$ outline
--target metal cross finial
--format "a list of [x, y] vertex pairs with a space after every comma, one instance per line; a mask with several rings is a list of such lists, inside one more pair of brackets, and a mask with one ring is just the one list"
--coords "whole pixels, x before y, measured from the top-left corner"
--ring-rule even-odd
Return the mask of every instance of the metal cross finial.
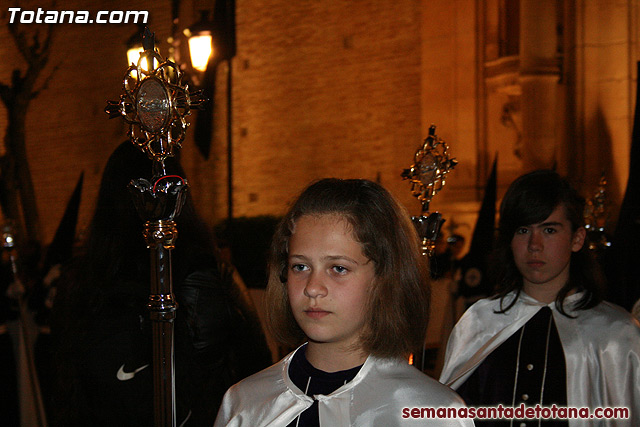
[[409, 169], [405, 169], [402, 174], [403, 179], [409, 179], [411, 183], [411, 189], [412, 193], [422, 204], [424, 212], [428, 211], [429, 205], [432, 199], [442, 188], [445, 184], [446, 176], [457, 164], [457, 160], [449, 157], [449, 148], [447, 144], [435, 134], [436, 125], [430, 125], [429, 134], [425, 139], [422, 147], [418, 149], [415, 155], [415, 162]]
[[414, 157], [415, 163], [408, 169], [403, 169], [402, 178], [410, 180], [412, 195], [420, 201], [422, 206], [421, 215], [412, 217], [413, 222], [421, 238], [422, 250], [423, 255], [431, 255], [435, 246], [435, 242], [444, 220], [439, 212], [429, 213], [429, 205], [432, 199], [445, 185], [446, 176], [458, 163], [454, 158], [450, 158], [447, 144], [435, 134], [435, 125], [431, 125], [428, 136], [424, 141], [423, 146], [418, 149]]
[[607, 236], [605, 228], [609, 215], [609, 208], [606, 193], [607, 180], [603, 171], [598, 185], [592, 197], [586, 200], [584, 212], [585, 223], [585, 227], [588, 237], [588, 248], [591, 250], [599, 251], [612, 245]]
[[176, 148], [181, 148], [188, 124], [185, 118], [189, 115], [192, 108], [200, 108], [206, 101], [201, 90], [190, 92], [182, 72], [174, 62], [162, 58], [154, 47], [154, 35], [146, 28], [143, 37], [145, 48], [136, 64], [131, 64], [125, 74], [122, 94], [119, 101], [108, 101], [105, 111], [111, 118], [120, 116], [130, 125], [128, 135], [132, 142], [147, 154], [150, 158], [163, 164], [166, 158], [174, 156]]

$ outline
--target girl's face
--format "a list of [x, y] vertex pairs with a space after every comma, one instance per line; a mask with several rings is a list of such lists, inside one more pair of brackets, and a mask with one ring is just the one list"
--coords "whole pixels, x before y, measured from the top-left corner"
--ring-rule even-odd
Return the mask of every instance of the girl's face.
[[375, 263], [364, 255], [362, 246], [355, 238], [350, 225], [342, 216], [334, 214], [304, 215], [297, 220], [289, 243], [288, 274], [287, 286], [289, 299], [293, 314], [298, 324], [312, 343], [327, 344], [341, 350], [359, 347], [359, 339], [365, 324], [365, 307], [369, 290], [375, 276]]

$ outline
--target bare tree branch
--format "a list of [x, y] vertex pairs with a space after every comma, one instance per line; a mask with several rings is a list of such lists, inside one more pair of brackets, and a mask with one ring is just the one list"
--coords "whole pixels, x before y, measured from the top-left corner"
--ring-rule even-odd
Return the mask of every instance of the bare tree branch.
[[19, 24], [7, 24], [7, 27], [14, 40], [16, 46], [19, 52], [28, 64], [32, 63], [32, 58], [33, 54], [30, 49], [25, 36], [24, 32], [19, 31]]
[[8, 29], [15, 43], [18, 50], [27, 63], [27, 68], [24, 73], [18, 68], [13, 70], [10, 84], [0, 83], [0, 98], [7, 107], [9, 118], [9, 125], [6, 132], [5, 139], [7, 148], [5, 156], [0, 160], [2, 164], [2, 179], [0, 186], [2, 193], [7, 195], [7, 199], [2, 207], [11, 218], [18, 219], [20, 207], [28, 237], [39, 241], [40, 233], [40, 222], [35, 199], [35, 194], [26, 152], [26, 115], [30, 101], [39, 95], [41, 91], [47, 88], [59, 66], [55, 66], [38, 89], [34, 89], [38, 78], [48, 63], [53, 34], [53, 25], [48, 25], [44, 40], [40, 38], [41, 32], [36, 30], [31, 38], [18, 24], [7, 24]]
[[32, 92], [31, 99], [33, 99], [37, 97], [42, 91], [47, 89], [49, 86], [49, 84], [53, 77], [55, 73], [56, 73], [60, 66], [60, 64], [58, 64], [52, 69], [51, 73], [47, 76], [45, 80], [40, 87]]
[[47, 25], [47, 30], [42, 43], [40, 40], [40, 33], [37, 29], [33, 36], [31, 44], [27, 40], [26, 34], [24, 31], [20, 31], [20, 25], [16, 24], [7, 24], [7, 27], [14, 41], [19, 52], [29, 66], [38, 64], [47, 61], [50, 50], [54, 28], [53, 24]]

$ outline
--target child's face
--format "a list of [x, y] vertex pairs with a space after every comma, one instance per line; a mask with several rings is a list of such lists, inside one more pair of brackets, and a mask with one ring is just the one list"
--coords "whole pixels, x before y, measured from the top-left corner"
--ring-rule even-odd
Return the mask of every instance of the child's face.
[[325, 215], [305, 215], [297, 220], [289, 244], [289, 258], [287, 287], [289, 299], [293, 314], [298, 324], [312, 343], [328, 343], [342, 349], [358, 344], [360, 335], [365, 325], [365, 316], [364, 309], [367, 299], [368, 291], [375, 276], [375, 264], [364, 255], [361, 244], [355, 240], [350, 224], [340, 215], [325, 214]]
[[584, 228], [580, 228], [574, 232], [568, 219], [564, 205], [558, 205], [547, 219], [540, 223], [519, 227], [515, 232], [511, 243], [511, 247], [516, 265], [523, 277], [524, 291], [531, 295], [542, 290], [546, 292], [556, 293], [568, 282], [571, 254], [581, 249], [586, 235]]

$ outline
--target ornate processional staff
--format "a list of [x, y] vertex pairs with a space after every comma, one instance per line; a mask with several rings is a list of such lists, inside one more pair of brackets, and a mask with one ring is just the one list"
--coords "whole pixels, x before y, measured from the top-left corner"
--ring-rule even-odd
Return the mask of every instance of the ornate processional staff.
[[[420, 148], [419, 147], [414, 156], [414, 164], [408, 169], [404, 169], [401, 175], [403, 179], [410, 179], [412, 195], [420, 201], [422, 206], [420, 216], [412, 216], [412, 220], [420, 239], [422, 255], [431, 257], [434, 251], [435, 243], [444, 220], [439, 212], [429, 213], [429, 205], [432, 199], [442, 188], [445, 184], [446, 176], [456, 165], [457, 161], [449, 156], [449, 146], [435, 134], [436, 125], [431, 125], [427, 137]], [[426, 348], [424, 342], [421, 351], [411, 362], [422, 371], [425, 371]]]
[[161, 57], [154, 48], [154, 35], [146, 27], [143, 37], [143, 50], [137, 64], [132, 64], [125, 73], [123, 93], [119, 101], [109, 101], [104, 111], [112, 118], [120, 116], [130, 125], [128, 135], [132, 142], [148, 155], [153, 161], [152, 180], [141, 178], [131, 181], [129, 187], [138, 213], [145, 222], [143, 233], [147, 246], [150, 250], [150, 279], [151, 287], [148, 306], [152, 323], [153, 343], [154, 398], [155, 426], [176, 426], [175, 401], [173, 323], [177, 306], [172, 291], [171, 253], [178, 235], [175, 219], [179, 214], [184, 203], [188, 184], [184, 178], [166, 173], [165, 158], [174, 156], [176, 148], [180, 148], [188, 125], [185, 120], [191, 109], [200, 107], [205, 101], [200, 90], [189, 94], [188, 85], [183, 82], [183, 75], [176, 64]]
[[422, 205], [421, 215], [411, 217], [421, 239], [423, 255], [432, 255], [439, 232], [444, 220], [439, 212], [429, 213], [429, 205], [432, 199], [442, 188], [445, 184], [446, 176], [458, 163], [454, 158], [450, 158], [448, 145], [435, 134], [436, 125], [431, 125], [429, 133], [422, 146], [415, 152], [414, 163], [409, 169], [404, 169], [401, 175], [403, 179], [410, 179], [412, 195], [418, 199]]
[[583, 215], [585, 219], [585, 228], [587, 232], [588, 249], [595, 252], [598, 256], [608, 248], [612, 246], [606, 232], [605, 227], [609, 218], [609, 202], [607, 198], [606, 189], [608, 183], [605, 175], [603, 171], [598, 185], [595, 191], [591, 197], [587, 198]]

